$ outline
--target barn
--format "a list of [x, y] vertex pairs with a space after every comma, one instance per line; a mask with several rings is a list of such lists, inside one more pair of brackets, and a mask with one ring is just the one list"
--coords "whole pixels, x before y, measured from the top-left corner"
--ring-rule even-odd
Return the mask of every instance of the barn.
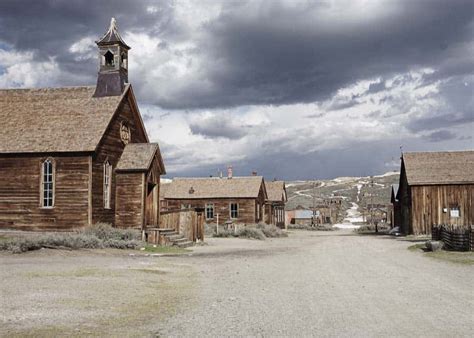
[[281, 228], [285, 228], [285, 216], [284, 212], [287, 199], [287, 195], [284, 181], [274, 181], [270, 182], [266, 182], [265, 185], [268, 197], [265, 203], [265, 223], [275, 225]]
[[99, 70], [96, 86], [29, 89], [0, 89], [0, 117], [4, 125], [0, 137], [0, 228], [9, 228], [25, 230], [68, 230], [102, 222], [122, 227], [140, 227], [159, 222], [159, 193], [160, 175], [166, 173], [158, 144], [150, 142], [140, 114], [132, 86], [128, 83], [128, 52], [130, 48], [123, 41], [117, 29], [116, 22], [112, 19], [110, 27], [104, 36], [98, 41]]
[[260, 176], [236, 177], [230, 176], [226, 178], [215, 177], [199, 178], [174, 178], [171, 183], [162, 184], [161, 207], [161, 211], [166, 211], [179, 209], [204, 208], [206, 223], [211, 224], [217, 223], [222, 224], [229, 220], [235, 223], [255, 224], [264, 221], [265, 217], [265, 210], [264, 206], [267, 198], [267, 194], [264, 179]]
[[474, 220], [474, 212], [472, 206], [474, 198], [474, 151], [456, 151], [452, 152], [423, 152], [403, 153], [401, 159], [401, 168], [399, 185], [396, 197], [398, 201], [400, 210], [400, 232], [407, 234], [430, 234], [432, 225], [446, 224], [461, 227], [466, 227], [472, 225]]

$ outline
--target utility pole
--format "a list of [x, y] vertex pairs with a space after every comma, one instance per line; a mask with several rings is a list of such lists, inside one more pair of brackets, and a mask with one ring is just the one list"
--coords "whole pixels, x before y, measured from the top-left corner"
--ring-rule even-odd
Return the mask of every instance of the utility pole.
[[373, 176], [370, 176], [370, 188], [371, 186], [370, 195], [370, 216], [371, 220], [370, 223], [371, 225], [375, 225], [375, 232], [378, 233], [378, 229], [377, 224], [374, 220], [374, 213], [373, 194], [374, 179]]
[[315, 226], [316, 208], [316, 194], [315, 187], [316, 183], [313, 179], [313, 208], [312, 226]]

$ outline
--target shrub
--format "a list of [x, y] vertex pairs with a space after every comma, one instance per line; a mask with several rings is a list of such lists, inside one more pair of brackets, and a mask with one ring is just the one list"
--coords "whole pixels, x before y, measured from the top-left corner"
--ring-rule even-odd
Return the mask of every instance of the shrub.
[[248, 238], [261, 240], [265, 240], [265, 236], [262, 230], [256, 228], [250, 227], [243, 227], [237, 230], [237, 236], [243, 238]]
[[274, 225], [271, 225], [261, 223], [257, 225], [257, 229], [260, 229], [266, 237], [271, 238], [283, 237], [287, 237], [289, 235], [285, 232], [284, 232], [279, 228]]
[[104, 223], [98, 223], [79, 231], [81, 233], [94, 236], [102, 240], [107, 240], [111, 239], [128, 241], [133, 240], [140, 240], [141, 236], [140, 232], [136, 230], [132, 229], [127, 229], [113, 228], [110, 224]]
[[224, 238], [231, 237], [235, 237], [239, 234], [234, 234], [234, 231], [232, 230], [219, 229], [219, 231], [218, 233], [214, 233], [213, 236], [216, 237]]
[[13, 238], [0, 242], [0, 250], [7, 250], [14, 253], [18, 253], [46, 248], [90, 249], [103, 248], [134, 249], [143, 244], [139, 239], [141, 234], [137, 231], [132, 229], [120, 229], [114, 228], [107, 224], [101, 223], [97, 224], [79, 231], [70, 233], [56, 233], [42, 234], [37, 236]]

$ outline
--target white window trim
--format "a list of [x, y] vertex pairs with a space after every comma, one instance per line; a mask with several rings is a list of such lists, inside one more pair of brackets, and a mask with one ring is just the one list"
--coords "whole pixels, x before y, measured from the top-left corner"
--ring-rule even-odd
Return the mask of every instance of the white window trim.
[[[45, 160], [41, 161], [41, 177], [40, 182], [41, 180], [40, 187], [40, 204], [41, 208], [46, 209], [50, 209], [54, 208], [55, 204], [55, 161], [51, 158], [46, 158]], [[51, 201], [51, 205], [45, 205], [45, 197], [44, 199], [45, 185], [47, 183], [51, 183], [52, 187], [51, 190], [52, 194]], [[44, 171], [46, 162], [52, 163], [51, 164], [51, 182], [45, 182], [44, 179], [45, 172]]]
[[[214, 219], [215, 214], [214, 203], [207, 203], [205, 206], [205, 212], [206, 220], [209, 220]], [[212, 216], [214, 217], [208, 217], [208, 208], [211, 208], [212, 210]]]
[[112, 166], [108, 160], [107, 159], [104, 163], [103, 170], [103, 205], [104, 209], [111, 209], [111, 205], [112, 181]]
[[[238, 219], [239, 217], [239, 203], [235, 202], [230, 202], [229, 205], [229, 218], [232, 219]], [[237, 216], [236, 217], [232, 217], [232, 206], [234, 203], [237, 207], [237, 211], [236, 209]]]

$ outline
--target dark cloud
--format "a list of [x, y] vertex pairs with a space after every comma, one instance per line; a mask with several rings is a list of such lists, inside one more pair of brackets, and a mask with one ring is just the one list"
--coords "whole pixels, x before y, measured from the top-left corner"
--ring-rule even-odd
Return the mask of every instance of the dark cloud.
[[229, 114], [223, 114], [221, 115], [217, 114], [210, 117], [203, 118], [199, 118], [195, 120], [190, 122], [189, 126], [192, 133], [196, 135], [201, 135], [207, 138], [223, 138], [235, 140], [241, 138], [249, 132], [250, 126], [242, 125], [234, 121]]
[[[161, 48], [171, 45], [178, 40], [189, 39], [197, 43], [196, 57], [204, 59], [201, 77], [193, 77], [189, 83], [180, 83], [180, 90], [173, 96], [154, 95], [150, 90], [141, 98], [166, 108], [230, 107], [251, 104], [287, 104], [320, 100], [327, 97], [343, 86], [365, 78], [380, 77], [418, 67], [432, 67], [442, 76], [449, 76], [451, 72], [460, 72], [473, 66], [470, 50], [465, 45], [472, 41], [473, 2], [469, 0], [443, 1], [400, 1], [378, 6], [383, 12], [367, 12], [360, 18], [345, 17], [328, 22], [323, 16], [338, 4], [314, 2], [292, 6], [279, 1], [245, 2], [225, 2], [220, 16], [207, 22], [196, 35], [186, 35], [176, 17], [175, 4], [170, 1], [55, 1], [43, 0], [27, 1], [3, 0], [0, 5], [0, 40], [19, 50], [35, 50], [39, 58], [54, 56], [62, 69], [74, 74], [90, 73], [92, 82], [95, 75], [96, 64], [90, 60], [78, 61], [67, 51], [71, 44], [86, 36], [100, 36], [104, 31], [111, 16], [116, 16], [120, 25], [124, 30], [145, 32], [162, 38]], [[74, 77], [61, 78], [61, 85], [74, 84]], [[151, 84], [136, 81], [136, 88], [141, 89]], [[381, 88], [383, 81], [370, 87], [370, 92]], [[159, 93], [162, 83], [156, 83], [154, 90]], [[204, 90], [201, 84], [204, 79], [210, 86]], [[168, 86], [178, 80], [170, 76]], [[156, 6], [154, 11], [145, 10], [150, 6]], [[145, 91], [137, 90], [139, 97]], [[456, 58], [451, 56], [456, 49]]]
[[456, 138], [456, 135], [452, 132], [448, 130], [438, 130], [440, 131], [435, 131], [427, 135], [427, 139], [431, 142], [439, 142]]

